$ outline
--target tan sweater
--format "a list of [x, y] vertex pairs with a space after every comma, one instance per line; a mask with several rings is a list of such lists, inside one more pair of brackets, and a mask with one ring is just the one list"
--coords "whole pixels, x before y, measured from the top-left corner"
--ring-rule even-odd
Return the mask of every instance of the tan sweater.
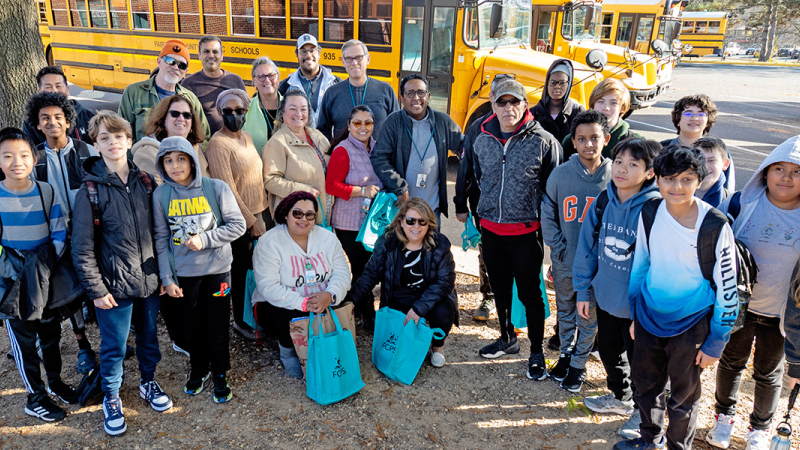
[[257, 221], [256, 215], [264, 211], [268, 206], [267, 198], [262, 179], [262, 162], [248, 133], [243, 132], [247, 142], [246, 148], [241, 147], [237, 140], [226, 136], [219, 131], [211, 137], [206, 150], [210, 175], [227, 183], [232, 190], [244, 218], [248, 229]]
[[[132, 159], [139, 169], [146, 172], [154, 177], [158, 185], [162, 185], [162, 180], [158, 173], [155, 159], [161, 142], [149, 136], [145, 136], [131, 148]], [[199, 145], [193, 145], [194, 149], [198, 157], [201, 167], [201, 175], [205, 177], [209, 177], [208, 164], [204, 153]]]
[[[263, 164], [264, 185], [269, 194], [269, 200], [273, 214], [277, 205], [283, 198], [296, 191], [303, 191], [310, 192], [312, 188], [316, 189], [321, 193], [320, 198], [325, 214], [325, 218], [329, 220], [333, 198], [326, 195], [325, 184], [325, 174], [322, 163], [313, 146], [305, 139], [301, 139], [294, 135], [287, 125], [283, 124], [269, 140], [265, 146], [261, 156]], [[327, 163], [329, 159], [327, 152], [330, 147], [328, 140], [318, 130], [306, 127], [307, 132]], [[316, 223], [322, 223], [322, 215], [318, 215]]]

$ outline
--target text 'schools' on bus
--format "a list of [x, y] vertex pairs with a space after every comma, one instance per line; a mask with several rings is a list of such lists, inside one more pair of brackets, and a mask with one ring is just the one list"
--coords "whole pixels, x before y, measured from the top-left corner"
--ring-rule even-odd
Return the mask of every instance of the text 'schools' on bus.
[[[389, 82], [397, 89], [399, 79], [411, 73], [420, 73], [430, 81], [431, 106], [450, 115], [462, 128], [491, 109], [488, 98], [490, 82], [496, 74], [513, 74], [527, 89], [530, 103], [539, 101], [547, 70], [557, 56], [535, 51], [529, 47], [533, 14], [530, 0], [491, 0], [480, 3], [455, 0], [331, 0], [319, 1], [285, 0], [36, 0], [40, 9], [41, 29], [48, 61], [62, 66], [70, 81], [88, 89], [120, 92], [130, 84], [145, 79], [156, 66], [156, 59], [164, 42], [172, 38], [184, 39], [193, 55], [188, 72], [193, 73], [202, 69], [197, 57], [197, 41], [205, 34], [219, 35], [223, 39], [225, 56], [223, 68], [239, 75], [251, 86], [251, 62], [261, 56], [268, 56], [279, 66], [282, 80], [297, 68], [296, 39], [305, 32], [317, 36], [322, 48], [320, 62], [342, 77], [347, 76], [340, 61], [342, 44], [350, 39], [361, 39], [369, 48], [371, 59], [368, 75]], [[585, 64], [577, 63], [571, 97], [585, 106], [593, 88], [604, 76]]]
[[728, 12], [683, 12], [682, 19], [681, 40], [693, 46], [694, 50], [693, 54], [697, 56], [716, 55], [722, 55], [725, 35], [727, 28], [728, 20], [730, 16]]
[[[669, 30], [675, 29], [680, 11], [680, 0], [588, 0], [576, 1], [554, 0], [533, 0], [534, 18], [534, 31], [530, 44], [536, 49], [581, 62], [592, 49], [601, 49], [607, 54], [608, 62], [603, 71], [603, 76], [621, 79], [631, 93], [631, 110], [646, 108], [654, 104], [658, 96], [669, 87], [673, 68], [682, 48], [682, 44], [674, 39], [678, 36]], [[607, 36], [614, 17], [629, 17], [613, 14], [614, 9], [623, 5], [627, 8], [637, 7], [651, 14], [635, 22], [627, 18], [619, 26], [619, 39], [613, 40]], [[653, 47], [653, 33], [655, 29], [658, 18], [658, 43]], [[611, 9], [611, 14], [605, 14], [607, 6]]]

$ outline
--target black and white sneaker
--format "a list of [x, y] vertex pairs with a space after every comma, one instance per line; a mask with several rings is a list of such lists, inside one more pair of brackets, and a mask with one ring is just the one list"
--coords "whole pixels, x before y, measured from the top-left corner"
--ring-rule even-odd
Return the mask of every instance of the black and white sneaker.
[[580, 392], [583, 383], [585, 379], [585, 369], [580, 369], [572, 367], [569, 367], [567, 377], [561, 382], [560, 387], [570, 392], [576, 393]]
[[203, 376], [194, 376], [191, 374], [184, 388], [184, 392], [190, 395], [197, 395], [203, 391], [206, 382], [212, 374], [208, 372]]
[[539, 381], [539, 380], [543, 380], [548, 377], [548, 373], [546, 367], [544, 355], [541, 353], [537, 354], [531, 354], [528, 363], [527, 378]]
[[35, 417], [47, 422], [59, 421], [65, 418], [67, 414], [65, 410], [56, 405], [47, 395], [42, 394], [38, 400], [33, 400], [31, 395], [29, 396], [24, 410], [27, 415]]
[[571, 355], [567, 354], [561, 353], [560, 357], [556, 365], [555, 365], [549, 369], [549, 376], [559, 382], [564, 380], [567, 376], [568, 371], [570, 366], [571, 359]]
[[156, 381], [145, 382], [140, 379], [140, 396], [147, 401], [150, 406], [156, 411], [161, 412], [168, 410], [173, 407], [173, 402], [169, 397], [160, 387]]
[[502, 336], [492, 343], [480, 349], [479, 353], [481, 357], [492, 359], [508, 354], [514, 354], [519, 353], [520, 349], [516, 336], [507, 341]]
[[46, 387], [46, 391], [51, 395], [68, 404], [74, 404], [78, 403], [78, 397], [75, 389], [64, 383], [60, 378], [49, 383], [49, 386]]

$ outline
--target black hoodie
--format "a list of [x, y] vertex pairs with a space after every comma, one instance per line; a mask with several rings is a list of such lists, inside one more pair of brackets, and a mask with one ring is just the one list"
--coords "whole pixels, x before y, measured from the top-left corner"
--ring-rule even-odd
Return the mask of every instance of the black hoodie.
[[[547, 73], [541, 99], [530, 111], [543, 128], [551, 134], [560, 142], [570, 133], [570, 128], [573, 118], [581, 112], [585, 111], [585, 108], [569, 97], [574, 79], [574, 68], [570, 60], [564, 59], [557, 59], [551, 66]], [[570, 76], [568, 86], [564, 98], [566, 99], [562, 104], [561, 111], [554, 120], [550, 114], [548, 86], [554, 68], [561, 64], [566, 64], [573, 68], [573, 76]]]

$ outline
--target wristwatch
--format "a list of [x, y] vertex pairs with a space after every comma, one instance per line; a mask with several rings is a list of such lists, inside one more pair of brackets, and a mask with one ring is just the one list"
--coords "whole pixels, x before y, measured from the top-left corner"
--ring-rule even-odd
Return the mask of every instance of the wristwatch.
[[332, 293], [331, 294], [332, 300], [331, 304], [336, 304], [337, 300], [337, 298], [336, 294]]

